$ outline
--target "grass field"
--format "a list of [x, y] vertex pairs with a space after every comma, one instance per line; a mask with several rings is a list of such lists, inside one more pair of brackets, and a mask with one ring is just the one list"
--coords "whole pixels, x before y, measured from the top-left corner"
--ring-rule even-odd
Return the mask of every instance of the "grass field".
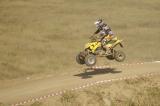
[[54, 97], [42, 102], [36, 102], [28, 106], [159, 106], [160, 104], [159, 100], [160, 98], [160, 91], [159, 84], [160, 79], [159, 76], [155, 76], [150, 78], [144, 77], [140, 78], [131, 80], [127, 80], [110, 84], [103, 84], [105, 85], [91, 87], [80, 91], [71, 92], [69, 91], [62, 95], [63, 96]]
[[123, 0], [119, 1], [115, 0], [51, 0], [0, 0], [0, 80], [17, 78], [32, 75], [43, 74], [48, 73], [56, 75], [65, 72], [69, 72], [78, 69], [80, 66], [76, 64], [75, 59], [76, 54], [83, 49], [84, 44], [88, 41], [89, 35], [90, 37], [95, 30], [93, 23], [96, 19], [100, 17], [104, 19], [112, 28], [115, 34], [120, 38], [124, 39], [125, 48], [124, 50], [127, 55], [127, 61], [143, 61], [160, 60], [160, 42], [160, 0]]

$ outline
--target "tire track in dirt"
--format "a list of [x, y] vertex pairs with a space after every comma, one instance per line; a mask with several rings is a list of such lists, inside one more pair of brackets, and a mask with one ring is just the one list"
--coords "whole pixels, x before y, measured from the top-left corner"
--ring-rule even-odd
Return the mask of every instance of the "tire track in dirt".
[[27, 83], [23, 84], [17, 85], [14, 87], [4, 89], [0, 89], [0, 100], [5, 103], [9, 103], [13, 106], [17, 106], [22, 105], [29, 103], [46, 99], [50, 97], [56, 96], [60, 95], [64, 93], [68, 90], [72, 90], [72, 91], [81, 89], [99, 84], [109, 83], [122, 80], [135, 78], [143, 76], [149, 76], [157, 74], [159, 74], [160, 68], [160, 61], [155, 61], [153, 62], [146, 62], [127, 64], [129, 63], [124, 64], [109, 66], [98, 66], [89, 68], [86, 70], [94, 70], [92, 71], [88, 71], [85, 73], [74, 73], [74, 75], [65, 76], [58, 78], [52, 78], [42, 79]]

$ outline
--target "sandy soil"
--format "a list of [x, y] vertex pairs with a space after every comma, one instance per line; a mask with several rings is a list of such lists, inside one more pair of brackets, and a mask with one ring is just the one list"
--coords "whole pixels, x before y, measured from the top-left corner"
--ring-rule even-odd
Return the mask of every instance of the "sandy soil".
[[84, 72], [80, 73], [75, 73], [68, 75], [59, 76], [55, 77], [49, 77], [44, 79], [30, 80], [26, 81], [25, 83], [13, 84], [12, 86], [8, 86], [0, 89], [0, 98], [1, 102], [9, 104], [15, 103], [32, 98], [42, 96], [47, 94], [65, 89], [65, 90], [91, 82], [98, 81], [106, 79], [118, 78], [120, 77], [137, 75], [141, 75], [143, 74], [152, 72], [152, 73], [160, 71], [160, 63], [144, 63], [146, 64], [142, 64], [136, 65], [138, 64], [128, 66], [124, 65], [123, 66], [121, 65], [110, 68], [101, 69], [89, 70], [85, 73]]

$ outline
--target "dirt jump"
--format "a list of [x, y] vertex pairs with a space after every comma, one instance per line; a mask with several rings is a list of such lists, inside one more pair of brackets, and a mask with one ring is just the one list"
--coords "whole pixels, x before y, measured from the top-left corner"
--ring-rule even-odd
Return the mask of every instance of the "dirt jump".
[[78, 87], [82, 88], [85, 86], [83, 85], [89, 84], [93, 85], [95, 82], [99, 81], [110, 80], [120, 78], [120, 79], [125, 77], [127, 78], [132, 77], [136, 75], [139, 76], [144, 75], [148, 73], [159, 73], [160, 67], [160, 62], [158, 61], [154, 61], [156, 62], [137, 63], [127, 64], [120, 64], [112, 66], [100, 67], [95, 67], [83, 69], [87, 71], [85, 72], [77, 73], [73, 73], [69, 75], [65, 75], [60, 77], [49, 77], [44, 79], [32, 80], [33, 81], [28, 80], [27, 82], [19, 84], [13, 85], [9, 87], [2, 89], [0, 89], [0, 100], [4, 102], [4, 103], [16, 105], [18, 103], [23, 104], [46, 98], [52, 96], [58, 95], [57, 92], [61, 92], [61, 93], [65, 90], [69, 90], [78, 89]]

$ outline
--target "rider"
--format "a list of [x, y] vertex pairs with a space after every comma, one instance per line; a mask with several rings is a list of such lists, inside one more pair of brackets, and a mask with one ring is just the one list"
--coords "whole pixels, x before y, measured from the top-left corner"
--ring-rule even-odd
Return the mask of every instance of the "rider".
[[96, 25], [97, 30], [98, 31], [94, 32], [94, 35], [99, 33], [102, 40], [101, 43], [102, 41], [102, 45], [105, 50], [106, 50], [106, 55], [108, 52], [109, 50], [110, 52], [110, 48], [105, 45], [114, 38], [114, 35], [110, 27], [104, 22], [103, 21], [102, 19], [98, 19], [94, 24]]

